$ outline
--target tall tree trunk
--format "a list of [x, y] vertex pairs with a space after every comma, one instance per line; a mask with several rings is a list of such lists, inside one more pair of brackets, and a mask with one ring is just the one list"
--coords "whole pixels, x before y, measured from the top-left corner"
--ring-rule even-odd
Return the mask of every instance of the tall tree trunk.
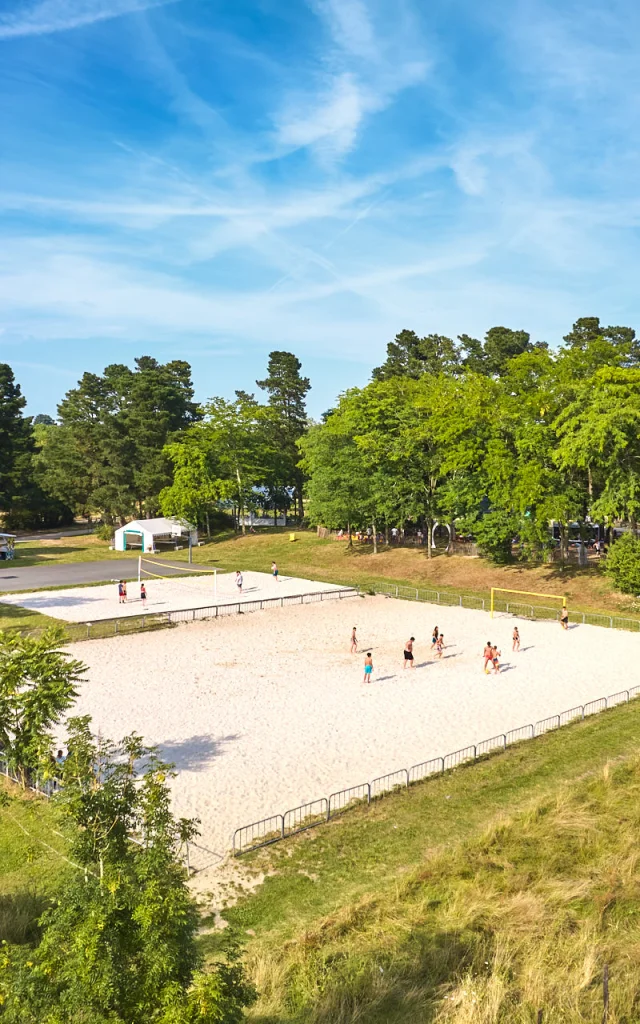
[[353, 546], [351, 532], [351, 525], [349, 521], [348, 524], [348, 547], [350, 548]]
[[245, 524], [245, 505], [242, 498], [243, 490], [243, 485], [242, 478], [240, 474], [240, 470], [236, 466], [236, 478], [238, 481], [238, 509], [240, 513], [240, 520], [243, 525], [243, 534], [246, 534], [247, 530], [247, 526]]
[[206, 528], [207, 537], [210, 538], [211, 534], [210, 529], [210, 522], [209, 513], [208, 510], [205, 514]]
[[388, 523], [386, 520], [385, 523], [384, 536], [385, 542], [385, 544], [388, 548], [389, 544], [389, 528]]
[[376, 554], [378, 553], [377, 540], [377, 527], [375, 521], [372, 523], [373, 535], [373, 553]]
[[430, 518], [426, 519], [427, 544], [428, 558], [431, 559], [432, 557], [432, 524]]
[[592, 472], [590, 464], [588, 467], [588, 490], [589, 498], [592, 499], [593, 497], [593, 487]]

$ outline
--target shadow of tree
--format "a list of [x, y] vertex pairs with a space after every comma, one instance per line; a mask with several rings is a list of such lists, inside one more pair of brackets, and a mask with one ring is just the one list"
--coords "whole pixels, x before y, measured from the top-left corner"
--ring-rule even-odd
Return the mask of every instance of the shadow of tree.
[[227, 745], [239, 739], [239, 734], [235, 734], [216, 738], [209, 734], [202, 734], [179, 740], [166, 740], [157, 744], [164, 758], [174, 764], [177, 770], [194, 771], [202, 771], [207, 769], [215, 759], [223, 755]]

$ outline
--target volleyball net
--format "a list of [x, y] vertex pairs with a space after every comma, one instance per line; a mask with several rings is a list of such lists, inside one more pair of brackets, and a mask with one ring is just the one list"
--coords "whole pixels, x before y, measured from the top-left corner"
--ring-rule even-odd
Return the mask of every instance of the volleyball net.
[[[567, 600], [566, 595], [557, 595], [546, 593], [531, 592], [506, 588], [491, 587], [491, 617], [493, 619], [496, 602], [496, 595], [501, 594], [508, 594], [519, 595], [525, 597], [529, 597], [542, 598], [546, 600], [557, 600], [562, 602], [561, 608], [566, 608]], [[530, 602], [522, 602], [523, 606]], [[507, 604], [507, 611], [509, 611], [509, 607]]]
[[[213, 575], [214, 585], [214, 595], [217, 596], [217, 574], [222, 571], [219, 567], [203, 568], [197, 568], [190, 564], [184, 564], [176, 562], [167, 563], [141, 555], [138, 559], [138, 584], [149, 578], [158, 579], [187, 584], [187, 577], [197, 575]], [[154, 568], [162, 568], [172, 570], [171, 574], [154, 572]]]

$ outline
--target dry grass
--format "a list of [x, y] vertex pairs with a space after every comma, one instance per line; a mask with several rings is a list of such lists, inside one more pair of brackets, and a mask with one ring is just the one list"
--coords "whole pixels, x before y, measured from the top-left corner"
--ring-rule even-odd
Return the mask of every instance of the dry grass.
[[632, 1024], [640, 1019], [640, 887], [638, 837], [640, 825], [640, 758], [634, 756], [582, 782], [561, 788], [555, 797], [538, 801], [530, 810], [495, 824], [480, 837], [428, 855], [419, 869], [384, 893], [369, 895], [323, 918], [276, 949], [257, 945], [250, 953], [249, 967], [262, 996], [251, 1015], [254, 1021], [320, 1024], [409, 1024], [419, 1020], [436, 1024], [530, 1024], [543, 1007], [545, 1024], [602, 1021], [602, 966], [609, 963], [612, 1005], [608, 1024]]

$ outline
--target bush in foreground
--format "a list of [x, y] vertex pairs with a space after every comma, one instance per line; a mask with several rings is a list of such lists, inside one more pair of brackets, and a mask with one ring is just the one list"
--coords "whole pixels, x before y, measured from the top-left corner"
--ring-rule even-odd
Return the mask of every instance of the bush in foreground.
[[0, 1018], [7, 1024], [236, 1024], [243, 1018], [243, 1008], [254, 1000], [253, 988], [245, 981], [237, 950], [230, 946], [224, 958], [205, 973], [196, 943], [199, 914], [186, 884], [179, 856], [180, 844], [197, 834], [194, 820], [174, 819], [169, 808], [171, 767], [159, 760], [153, 749], [144, 748], [137, 736], [128, 737], [120, 747], [97, 745], [89, 730], [88, 718], [70, 722], [69, 755], [65, 764], [63, 801], [70, 830], [71, 857], [80, 868], [39, 921], [43, 936], [35, 947], [3, 945], [0, 954]]

